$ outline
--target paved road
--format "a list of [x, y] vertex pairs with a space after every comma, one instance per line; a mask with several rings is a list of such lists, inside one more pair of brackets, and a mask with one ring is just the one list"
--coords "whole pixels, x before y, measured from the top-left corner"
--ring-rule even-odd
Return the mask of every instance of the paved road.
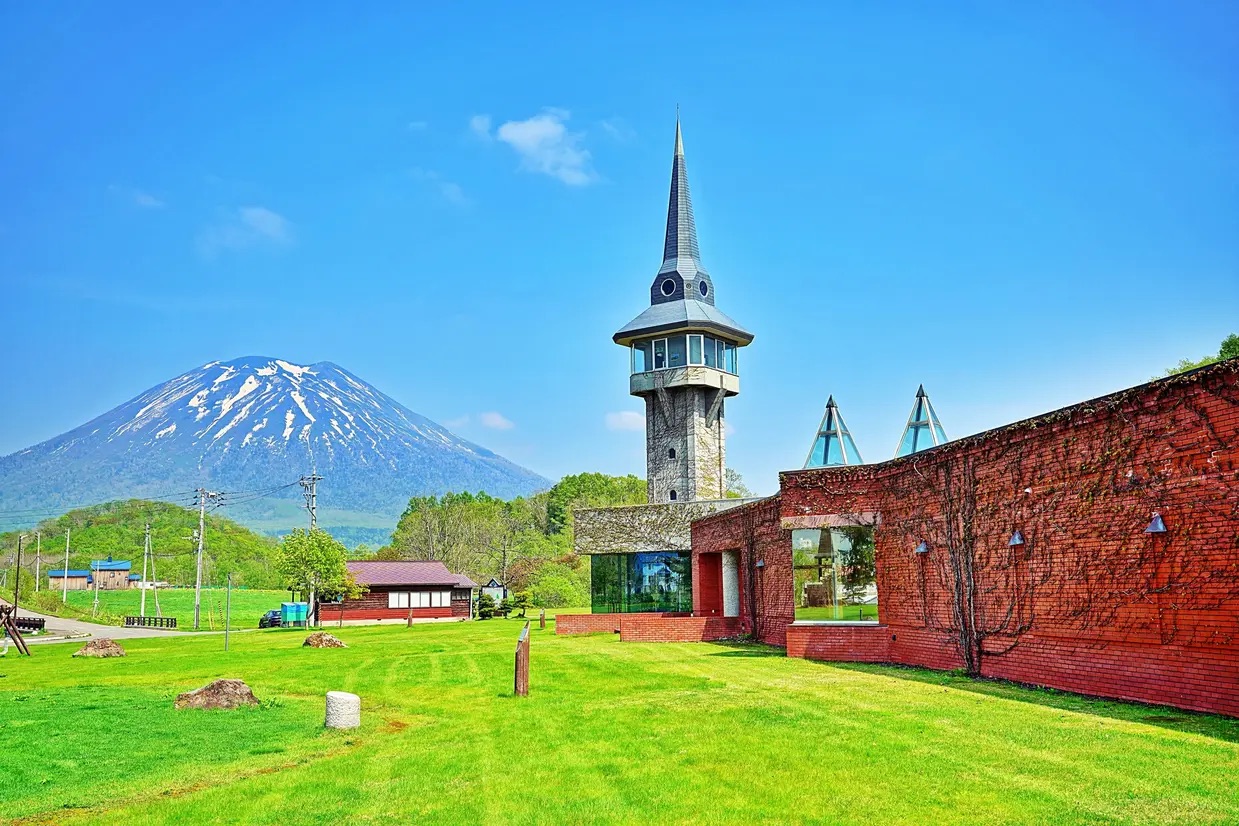
[[[100, 624], [52, 616], [29, 610], [19, 605], [19, 615], [45, 619], [49, 637], [31, 636], [26, 637], [27, 642], [31, 644], [62, 642], [64, 637], [69, 636], [76, 638], [87, 636], [123, 639], [175, 636], [187, 633], [167, 629], [147, 628], [130, 628]], [[8, 605], [12, 603], [0, 599], [0, 604]]]

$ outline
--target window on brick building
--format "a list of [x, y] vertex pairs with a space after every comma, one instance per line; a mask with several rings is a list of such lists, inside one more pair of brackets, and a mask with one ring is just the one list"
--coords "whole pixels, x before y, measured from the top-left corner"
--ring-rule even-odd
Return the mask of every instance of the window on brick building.
[[796, 621], [801, 622], [876, 622], [878, 618], [878, 597], [874, 556], [873, 528], [864, 526], [792, 530], [793, 576]]

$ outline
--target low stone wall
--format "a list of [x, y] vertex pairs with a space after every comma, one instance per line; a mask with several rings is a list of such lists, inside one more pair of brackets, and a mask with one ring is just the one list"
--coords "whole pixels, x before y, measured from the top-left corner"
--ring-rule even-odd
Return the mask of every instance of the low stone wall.
[[703, 617], [657, 614], [621, 614], [620, 619], [620, 633], [622, 641], [661, 642], [702, 642], [739, 636], [741, 632], [739, 620], [735, 618]]
[[555, 618], [555, 634], [560, 635], [570, 635], [600, 633], [620, 633], [620, 618], [625, 615], [614, 613], [604, 613], [602, 614], [558, 614]]
[[787, 656], [826, 661], [879, 663], [890, 661], [889, 647], [891, 639], [890, 629], [886, 626], [873, 623], [833, 623], [829, 624], [809, 623], [793, 623], [786, 628]]

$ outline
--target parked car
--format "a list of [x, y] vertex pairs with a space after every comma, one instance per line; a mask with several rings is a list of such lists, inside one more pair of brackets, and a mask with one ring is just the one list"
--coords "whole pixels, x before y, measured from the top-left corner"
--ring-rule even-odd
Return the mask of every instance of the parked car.
[[280, 609], [272, 609], [263, 614], [259, 621], [259, 628], [281, 627], [281, 613]]

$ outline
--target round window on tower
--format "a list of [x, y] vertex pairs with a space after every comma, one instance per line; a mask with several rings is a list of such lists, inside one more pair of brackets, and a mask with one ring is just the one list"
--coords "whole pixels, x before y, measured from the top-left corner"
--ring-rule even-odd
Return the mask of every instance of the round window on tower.
[[670, 296], [676, 291], [676, 285], [674, 280], [669, 278], [663, 281], [660, 288], [663, 295], [666, 296]]
[[699, 288], [700, 294], [704, 297], [708, 296], [709, 291], [709, 287], [706, 281], [703, 280], [699, 282]]

